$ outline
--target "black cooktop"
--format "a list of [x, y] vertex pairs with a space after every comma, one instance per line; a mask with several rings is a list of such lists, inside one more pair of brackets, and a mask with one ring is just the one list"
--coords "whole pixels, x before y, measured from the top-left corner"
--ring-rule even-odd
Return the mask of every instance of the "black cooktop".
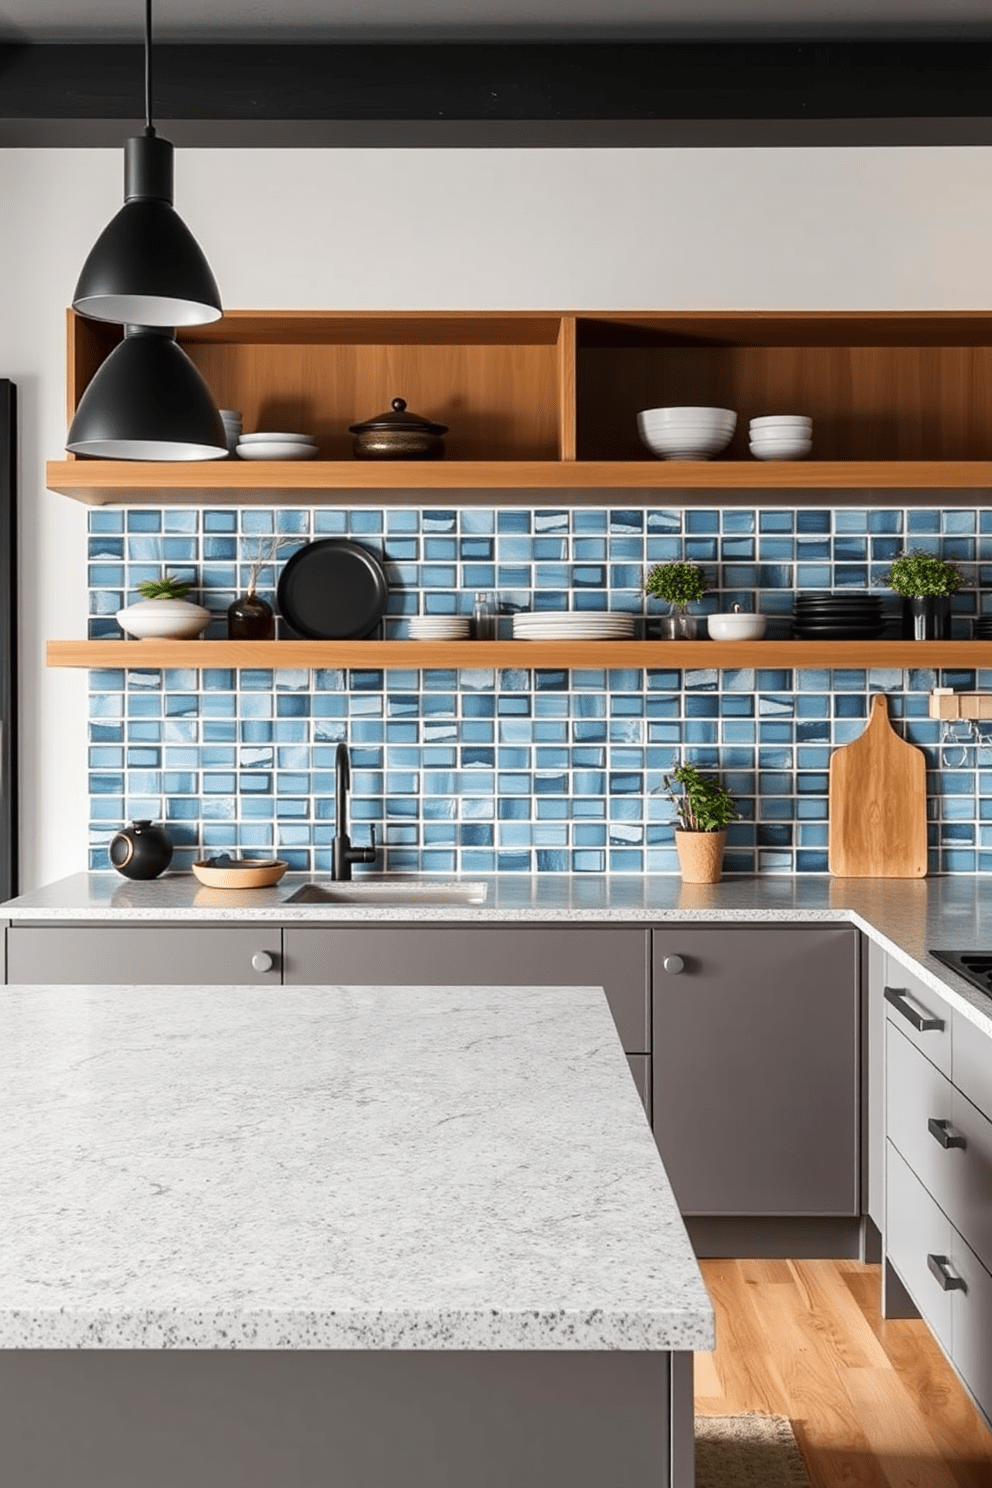
[[992, 997], [992, 952], [974, 951], [945, 951], [931, 949], [931, 954], [960, 975], [980, 990]]

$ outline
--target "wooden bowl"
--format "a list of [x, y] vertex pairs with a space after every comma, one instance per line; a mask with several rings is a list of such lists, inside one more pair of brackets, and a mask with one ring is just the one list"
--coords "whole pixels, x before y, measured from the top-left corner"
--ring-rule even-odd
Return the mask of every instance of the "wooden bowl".
[[200, 882], [209, 887], [231, 890], [266, 887], [276, 884], [287, 871], [288, 865], [285, 861], [276, 859], [261, 859], [257, 860], [241, 859], [228, 866], [219, 866], [198, 862], [192, 863], [192, 871]]

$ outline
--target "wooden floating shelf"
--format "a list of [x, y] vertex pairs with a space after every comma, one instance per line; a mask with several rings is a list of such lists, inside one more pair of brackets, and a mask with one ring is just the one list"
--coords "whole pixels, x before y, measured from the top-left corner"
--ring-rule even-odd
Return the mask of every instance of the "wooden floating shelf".
[[53, 640], [47, 643], [46, 665], [55, 668], [342, 668], [363, 669], [402, 668], [615, 668], [692, 669], [760, 667], [803, 668], [875, 667], [969, 669], [992, 666], [992, 641], [809, 641], [787, 640], [738, 641], [447, 641], [181, 641], [87, 641]]
[[82, 460], [49, 461], [45, 471], [49, 489], [88, 504], [184, 504], [199, 503], [279, 505], [328, 502], [328, 493], [360, 493], [395, 501], [395, 492], [418, 492], [418, 504], [448, 502], [456, 492], [569, 491], [576, 502], [614, 500], [624, 491], [734, 490], [739, 491], [992, 489], [992, 461], [596, 461], [279, 461], [137, 462]]

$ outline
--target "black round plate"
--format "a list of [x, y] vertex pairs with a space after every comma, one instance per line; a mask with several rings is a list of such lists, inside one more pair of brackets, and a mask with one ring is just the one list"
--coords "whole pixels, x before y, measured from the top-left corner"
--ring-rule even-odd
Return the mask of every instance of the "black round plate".
[[277, 595], [280, 613], [296, 633], [308, 639], [359, 639], [369, 636], [386, 610], [388, 587], [383, 569], [375, 555], [359, 544], [344, 539], [322, 539], [304, 545], [286, 563], [278, 580]]

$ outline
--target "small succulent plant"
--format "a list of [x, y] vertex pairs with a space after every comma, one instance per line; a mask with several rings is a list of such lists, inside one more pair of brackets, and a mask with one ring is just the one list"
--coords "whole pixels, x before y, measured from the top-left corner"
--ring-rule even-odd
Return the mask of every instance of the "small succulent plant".
[[685, 561], [672, 561], [654, 566], [648, 573], [644, 586], [644, 592], [650, 596], [666, 601], [678, 610], [684, 612], [690, 603], [703, 597], [708, 590], [704, 573], [698, 565]]
[[146, 599], [184, 599], [190, 590], [191, 583], [178, 580], [166, 574], [159, 580], [147, 580], [138, 585], [138, 592]]

